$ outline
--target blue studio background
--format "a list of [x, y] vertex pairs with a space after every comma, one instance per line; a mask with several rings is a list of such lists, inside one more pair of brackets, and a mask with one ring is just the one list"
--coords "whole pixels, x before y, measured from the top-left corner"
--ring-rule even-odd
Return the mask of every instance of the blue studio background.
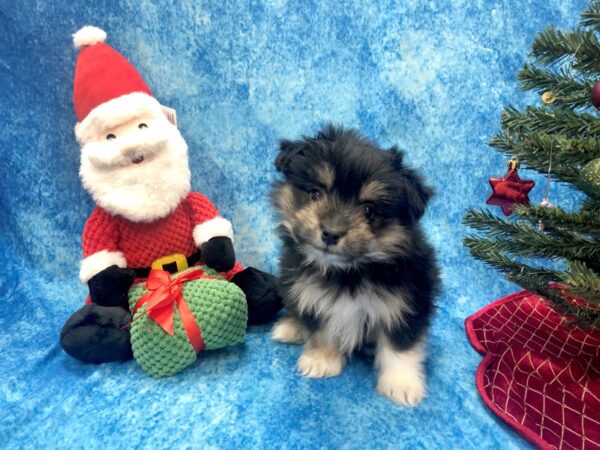
[[[493, 300], [517, 289], [484, 265], [471, 259], [460, 242], [466, 230], [459, 224], [466, 208], [483, 206], [488, 194], [487, 177], [504, 175], [506, 159], [485, 145], [498, 127], [503, 105], [539, 101], [518, 91], [516, 73], [526, 59], [535, 34], [549, 24], [564, 28], [574, 26], [586, 2], [576, 0], [466, 0], [329, 2], [272, 0], [258, 1], [0, 1], [0, 299], [0, 443], [10, 448], [81, 447], [334, 448], [520, 448], [528, 445], [486, 410], [475, 389], [474, 374], [481, 357], [467, 344], [463, 319]], [[407, 159], [422, 171], [438, 193], [423, 222], [438, 251], [445, 284], [430, 338], [429, 396], [417, 409], [404, 409], [375, 394], [375, 371], [362, 361], [352, 361], [341, 376], [325, 380], [302, 379], [294, 369], [301, 348], [271, 343], [266, 326], [251, 329], [244, 345], [202, 355], [198, 363], [173, 378], [158, 380], [147, 377], [134, 362], [86, 366], [64, 355], [58, 344], [58, 333], [67, 317], [81, 306], [87, 289], [78, 282], [81, 229], [93, 205], [78, 179], [79, 149], [73, 134], [72, 79], [76, 55], [70, 35], [85, 24], [97, 25], [108, 32], [108, 42], [135, 64], [158, 100], [177, 109], [180, 127], [189, 144], [194, 189], [206, 193], [235, 225], [238, 258], [245, 264], [276, 272], [278, 246], [267, 192], [276, 176], [273, 165], [278, 139], [313, 133], [325, 120], [356, 127], [383, 145], [397, 144], [407, 150]], [[551, 202], [569, 207], [576, 201], [574, 194], [553, 184]], [[535, 203], [542, 201], [544, 178], [524, 171], [539, 183], [530, 196]]]

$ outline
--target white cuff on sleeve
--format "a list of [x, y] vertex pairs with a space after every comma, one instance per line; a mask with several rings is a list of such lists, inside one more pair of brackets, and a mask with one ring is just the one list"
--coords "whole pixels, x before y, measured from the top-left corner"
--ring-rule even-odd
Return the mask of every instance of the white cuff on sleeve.
[[79, 275], [81, 282], [86, 283], [95, 275], [106, 268], [112, 265], [116, 265], [121, 268], [126, 268], [127, 264], [126, 260], [122, 252], [114, 252], [106, 250], [102, 250], [91, 255], [81, 261], [80, 266], [80, 275]]
[[203, 223], [199, 224], [194, 227], [193, 234], [194, 241], [197, 247], [199, 247], [204, 243], [214, 237], [221, 236], [229, 237], [233, 242], [233, 230], [231, 222], [221, 217], [216, 217]]

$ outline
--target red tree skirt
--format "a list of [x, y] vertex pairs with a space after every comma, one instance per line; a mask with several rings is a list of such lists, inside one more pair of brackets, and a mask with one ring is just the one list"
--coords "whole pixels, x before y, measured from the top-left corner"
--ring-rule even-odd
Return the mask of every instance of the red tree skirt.
[[499, 417], [530, 442], [543, 449], [570, 449], [585, 450], [600, 449], [600, 329], [593, 332], [566, 325], [566, 320], [552, 309], [546, 301], [526, 291], [522, 291], [494, 302], [468, 318], [465, 323], [468, 338], [475, 349], [485, 356], [477, 369], [476, 378], [477, 389], [486, 405]]

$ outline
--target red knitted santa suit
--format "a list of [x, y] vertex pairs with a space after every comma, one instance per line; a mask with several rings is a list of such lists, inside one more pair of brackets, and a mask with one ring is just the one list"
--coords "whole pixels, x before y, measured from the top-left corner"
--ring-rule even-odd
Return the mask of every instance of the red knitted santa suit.
[[[195, 227], [213, 219], [219, 218], [219, 213], [213, 204], [204, 195], [193, 192], [188, 195], [170, 215], [149, 223], [136, 223], [119, 216], [113, 216], [103, 209], [96, 206], [85, 225], [82, 242], [84, 258], [88, 258], [93, 255], [103, 251], [122, 253], [128, 268], [145, 268], [150, 266], [155, 259], [175, 253], [182, 253], [188, 257], [194, 253], [202, 242], [195, 243], [193, 235]], [[229, 280], [244, 268], [237, 261], [234, 268], [222, 274]]]

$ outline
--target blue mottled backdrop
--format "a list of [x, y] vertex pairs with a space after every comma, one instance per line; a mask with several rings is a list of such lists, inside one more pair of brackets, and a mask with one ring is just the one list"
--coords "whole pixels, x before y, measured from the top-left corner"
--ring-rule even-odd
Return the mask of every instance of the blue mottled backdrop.
[[[572, 27], [585, 3], [579, 0], [299, 1], [31, 1], [0, 0], [0, 299], [0, 445], [15, 448], [64, 447], [361, 448], [519, 448], [527, 445], [487, 411], [474, 388], [474, 372], [481, 357], [468, 346], [462, 320], [494, 299], [517, 289], [471, 258], [460, 243], [465, 231], [460, 222], [466, 208], [483, 205], [488, 194], [487, 177], [504, 174], [505, 160], [485, 144], [497, 128], [503, 105], [539, 101], [519, 93], [515, 73], [526, 59], [534, 34], [548, 24]], [[65, 355], [58, 345], [58, 333], [65, 319], [82, 304], [86, 288], [78, 283], [81, 229], [93, 205], [78, 179], [78, 147], [73, 136], [72, 77], [76, 55], [69, 35], [87, 23], [106, 29], [109, 43], [127, 56], [142, 73], [158, 100], [177, 109], [180, 127], [189, 144], [194, 188], [208, 195], [233, 222], [237, 235], [237, 252], [243, 262], [276, 272], [277, 246], [267, 192], [276, 175], [272, 164], [278, 138], [313, 133], [324, 120], [356, 127], [383, 145], [397, 144], [408, 151], [408, 160], [421, 169], [438, 192], [424, 221], [443, 268], [444, 289], [430, 339], [429, 396], [417, 409], [402, 409], [375, 394], [376, 376], [364, 362], [353, 361], [340, 377], [318, 381], [299, 378], [293, 369], [301, 348], [271, 343], [266, 326], [252, 329], [244, 345], [202, 356], [199, 362], [176, 377], [158, 381], [145, 376], [134, 362], [97, 366], [83, 365]], [[550, 200], [567, 207], [575, 202], [573, 193], [554, 185]], [[541, 201], [544, 179], [535, 176], [538, 183], [531, 200]]]

